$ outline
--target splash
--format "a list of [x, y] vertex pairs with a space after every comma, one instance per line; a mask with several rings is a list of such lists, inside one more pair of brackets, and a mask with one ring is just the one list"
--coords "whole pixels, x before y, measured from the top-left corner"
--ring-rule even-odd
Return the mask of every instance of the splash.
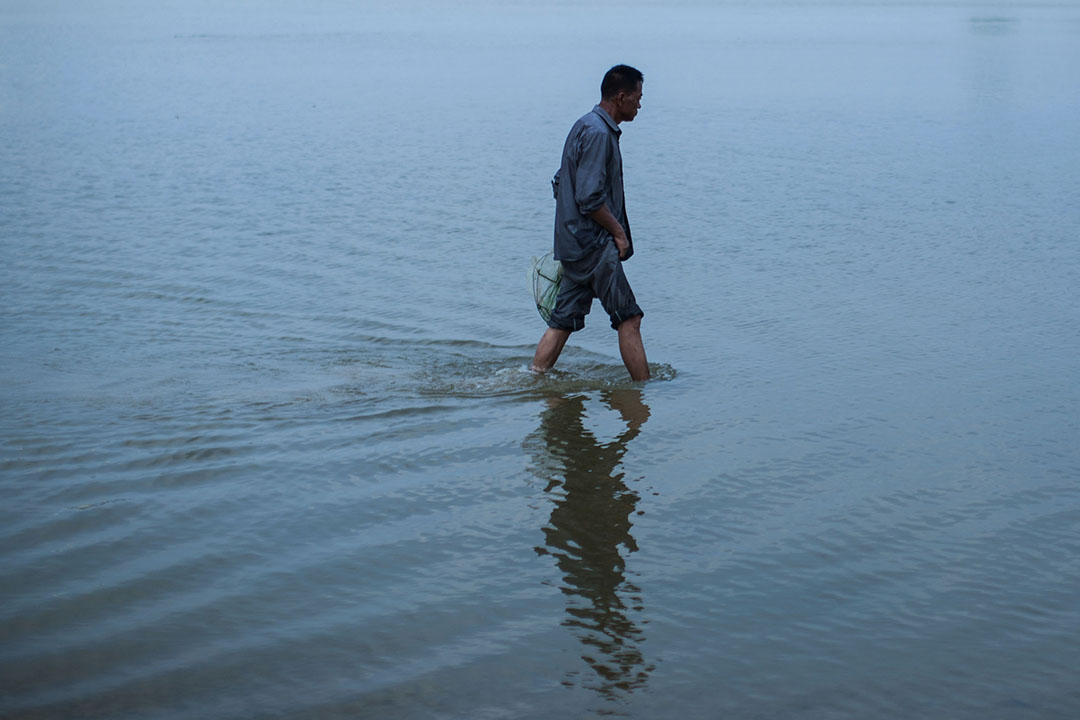
[[[565, 352], [558, 367], [541, 374], [530, 369], [532, 347], [490, 347], [483, 348], [482, 358], [474, 352], [456, 352], [445, 358], [431, 362], [420, 372], [418, 389], [421, 394], [431, 396], [462, 397], [539, 396], [625, 387], [637, 387], [642, 385], [631, 380], [621, 362], [579, 348]], [[674, 379], [677, 371], [669, 365], [654, 362], [649, 366], [654, 382]]]

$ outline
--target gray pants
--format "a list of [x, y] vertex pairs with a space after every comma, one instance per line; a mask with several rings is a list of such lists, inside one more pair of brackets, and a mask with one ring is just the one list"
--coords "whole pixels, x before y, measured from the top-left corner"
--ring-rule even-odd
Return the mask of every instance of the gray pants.
[[561, 287], [551, 316], [547, 323], [550, 327], [570, 331], [582, 330], [585, 326], [585, 317], [589, 312], [594, 299], [599, 298], [604, 309], [609, 314], [612, 329], [631, 317], [644, 315], [636, 300], [622, 267], [614, 241], [610, 239], [582, 259], [571, 261], [564, 261]]

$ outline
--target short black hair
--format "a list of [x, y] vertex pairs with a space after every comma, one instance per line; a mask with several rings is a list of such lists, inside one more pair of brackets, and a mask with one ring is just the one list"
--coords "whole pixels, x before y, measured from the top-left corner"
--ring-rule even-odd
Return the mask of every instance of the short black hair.
[[620, 92], [632, 93], [636, 89], [638, 84], [643, 82], [643, 75], [639, 70], [627, 65], [620, 64], [613, 67], [606, 72], [601, 83], [601, 95], [602, 99], [612, 98]]

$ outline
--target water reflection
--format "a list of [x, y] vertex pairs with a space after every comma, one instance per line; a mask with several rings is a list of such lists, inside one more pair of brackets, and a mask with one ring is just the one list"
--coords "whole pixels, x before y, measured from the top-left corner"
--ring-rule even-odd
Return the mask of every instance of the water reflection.
[[[561, 589], [567, 600], [567, 616], [562, 625], [570, 628], [584, 646], [583, 658], [596, 675], [582, 683], [612, 700], [643, 686], [653, 667], [646, 664], [639, 647], [644, 638], [634, 615], [642, 610], [640, 591], [627, 577], [624, 556], [638, 549], [630, 530], [640, 497], [625, 484], [620, 464], [630, 442], [639, 434], [650, 413], [639, 389], [613, 389], [600, 393], [601, 401], [620, 416], [625, 428], [611, 442], [601, 442], [585, 424], [587, 395], [550, 397], [540, 419], [540, 426], [527, 442], [533, 449], [536, 462], [534, 469], [547, 483], [545, 491], [555, 499], [548, 526], [544, 527], [545, 546], [535, 548], [539, 554], [552, 554], [563, 577]], [[573, 684], [573, 677], [563, 682]]]

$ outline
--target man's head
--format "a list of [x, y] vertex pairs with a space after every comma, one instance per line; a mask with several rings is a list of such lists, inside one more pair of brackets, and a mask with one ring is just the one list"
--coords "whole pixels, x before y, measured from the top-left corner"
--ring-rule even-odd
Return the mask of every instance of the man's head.
[[638, 70], [627, 65], [616, 65], [606, 72], [601, 83], [601, 104], [609, 113], [615, 122], [632, 121], [640, 108], [640, 102], [642, 94], [643, 74]]

